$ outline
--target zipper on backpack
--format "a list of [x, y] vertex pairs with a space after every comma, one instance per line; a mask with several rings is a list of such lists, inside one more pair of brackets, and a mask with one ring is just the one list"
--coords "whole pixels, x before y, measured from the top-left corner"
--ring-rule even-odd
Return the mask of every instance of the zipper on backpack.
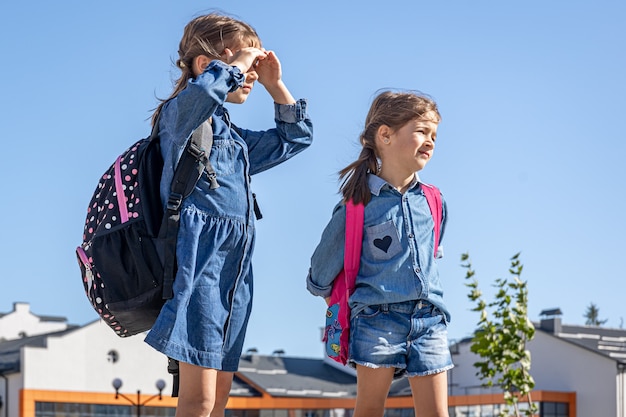
[[126, 223], [129, 219], [128, 212], [126, 204], [125, 197], [124, 189], [122, 181], [121, 164], [121, 155], [116, 160], [114, 166], [114, 175], [116, 194], [120, 216], [121, 223]]
[[89, 260], [82, 246], [78, 246], [76, 250], [78, 256], [85, 269], [85, 277], [87, 280], [87, 285], [86, 287], [88, 295], [89, 291], [93, 286], [93, 274]]

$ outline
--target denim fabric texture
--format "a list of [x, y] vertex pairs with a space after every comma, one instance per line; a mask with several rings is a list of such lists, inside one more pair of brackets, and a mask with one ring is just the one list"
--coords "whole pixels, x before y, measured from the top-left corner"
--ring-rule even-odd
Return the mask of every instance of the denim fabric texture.
[[349, 364], [357, 364], [373, 368], [388, 367], [396, 368], [395, 376], [423, 376], [439, 373], [452, 368], [453, 364], [448, 346], [447, 329], [444, 316], [438, 309], [428, 302], [414, 301], [405, 303], [387, 304], [366, 307], [351, 320], [350, 353]]
[[308, 147], [312, 140], [312, 125], [306, 110], [306, 101], [300, 100], [291, 105], [275, 105], [275, 128], [263, 131], [252, 131], [233, 126], [223, 105], [228, 92], [236, 90], [243, 83], [243, 76], [238, 69], [216, 60], [211, 62], [202, 75], [190, 81], [185, 89], [163, 107], [159, 127], [162, 152], [165, 163], [161, 185], [161, 195], [164, 205], [167, 200], [173, 172], [186, 143], [194, 129], [211, 117], [214, 136], [210, 157], [220, 188], [211, 190], [207, 174], [203, 174], [194, 191], [183, 203], [177, 246], [178, 269], [174, 284], [174, 297], [166, 302], [155, 324], [144, 341], [171, 358], [195, 365], [227, 371], [237, 370], [251, 308], [253, 289], [251, 258], [253, 252], [255, 231], [252, 192], [250, 188], [250, 176], [280, 164]]
[[[434, 221], [417, 175], [408, 190], [403, 194], [376, 175], [368, 174], [368, 182], [372, 197], [364, 211], [364, 228], [360, 266], [355, 285], [355, 289], [349, 300], [351, 316], [349, 363], [372, 367], [396, 367], [396, 376], [420, 376], [442, 372], [453, 367], [447, 341], [447, 325], [451, 317], [443, 301], [443, 289], [439, 277], [434, 250]], [[329, 297], [333, 281], [343, 267], [346, 207], [342, 202], [335, 206], [332, 216], [311, 258], [311, 265], [307, 279], [307, 289], [314, 295]], [[440, 249], [447, 219], [446, 203], [442, 196], [443, 211], [440, 235]], [[443, 250], [438, 250], [437, 259], [442, 256]]]
[[[374, 174], [368, 174], [368, 180], [372, 198], [365, 208], [363, 242], [360, 267], [354, 292], [350, 298], [352, 317], [368, 306], [422, 300], [430, 302], [444, 314], [447, 323], [451, 319], [443, 300], [443, 291], [434, 254], [434, 222], [426, 199], [421, 189], [417, 174], [411, 187], [403, 194]], [[311, 265], [307, 279], [307, 289], [314, 295], [325, 297], [330, 295], [333, 281], [343, 266], [345, 231], [345, 206], [341, 203], [335, 207], [332, 215], [311, 258]], [[445, 199], [443, 203], [443, 214], [440, 241], [444, 234], [447, 217]]]

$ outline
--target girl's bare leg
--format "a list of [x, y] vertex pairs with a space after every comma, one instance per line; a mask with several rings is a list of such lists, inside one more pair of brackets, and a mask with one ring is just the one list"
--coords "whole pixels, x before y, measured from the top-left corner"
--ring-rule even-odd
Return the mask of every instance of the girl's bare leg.
[[216, 397], [214, 406], [212, 411], [210, 415], [212, 417], [224, 417], [225, 413], [225, 409], [227, 404], [234, 374], [233, 372], [229, 372], [217, 371], [216, 390]]
[[448, 417], [447, 375], [447, 371], [432, 375], [413, 377], [409, 378], [413, 398], [415, 414], [416, 417]]
[[216, 403], [216, 391], [218, 371], [214, 369], [206, 368], [181, 362], [179, 364], [179, 392], [178, 405], [176, 411], [176, 417], [209, 417]]
[[357, 393], [355, 410], [353, 417], [382, 417], [384, 414], [384, 406], [394, 374], [394, 368], [369, 368], [361, 365], [357, 365]]

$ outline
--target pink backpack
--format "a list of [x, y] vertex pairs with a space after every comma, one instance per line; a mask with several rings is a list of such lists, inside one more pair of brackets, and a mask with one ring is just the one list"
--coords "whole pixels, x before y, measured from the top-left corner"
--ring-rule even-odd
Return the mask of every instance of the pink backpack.
[[[346, 223], [344, 261], [344, 267], [334, 280], [328, 307], [326, 313], [326, 324], [323, 339], [327, 356], [335, 361], [345, 365], [349, 357], [350, 311], [348, 300], [354, 289], [356, 277], [359, 271], [362, 242], [364, 210], [363, 204], [354, 205], [351, 200], [346, 203]], [[421, 183], [422, 189], [426, 197], [434, 222], [434, 252], [436, 256], [438, 250], [442, 217], [442, 203], [440, 191], [434, 186]]]

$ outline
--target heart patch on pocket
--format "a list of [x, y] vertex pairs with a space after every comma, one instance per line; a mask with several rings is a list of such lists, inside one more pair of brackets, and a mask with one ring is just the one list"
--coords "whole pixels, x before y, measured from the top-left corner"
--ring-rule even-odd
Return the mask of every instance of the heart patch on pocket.
[[374, 246], [383, 251], [384, 251], [386, 254], [392, 242], [392, 237], [388, 235], [381, 239], [377, 238], [373, 241]]

